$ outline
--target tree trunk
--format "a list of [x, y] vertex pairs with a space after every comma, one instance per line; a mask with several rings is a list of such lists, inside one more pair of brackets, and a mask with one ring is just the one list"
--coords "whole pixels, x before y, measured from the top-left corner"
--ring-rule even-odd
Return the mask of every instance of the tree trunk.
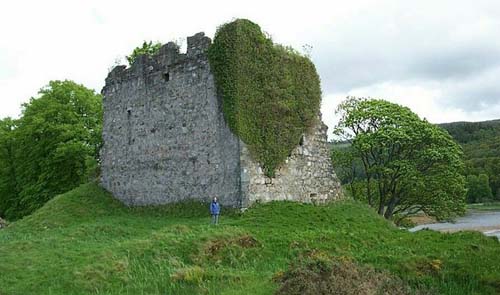
[[391, 219], [393, 215], [394, 210], [398, 202], [399, 201], [397, 197], [392, 197], [390, 201], [384, 214], [384, 217], [387, 219]]
[[379, 200], [381, 201], [379, 203], [378, 214], [383, 216], [384, 214], [385, 205], [385, 201], [382, 197], [382, 195]]

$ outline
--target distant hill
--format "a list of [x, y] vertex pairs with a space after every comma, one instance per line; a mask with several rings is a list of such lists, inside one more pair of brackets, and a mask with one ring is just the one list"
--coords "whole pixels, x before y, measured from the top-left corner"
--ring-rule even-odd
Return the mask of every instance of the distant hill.
[[439, 126], [447, 130], [454, 139], [462, 145], [466, 160], [466, 175], [475, 175], [484, 174], [488, 175], [490, 187], [494, 198], [500, 201], [500, 120], [490, 120], [492, 121], [472, 122], [459, 122], [440, 124]]
[[500, 136], [500, 119], [496, 120], [476, 122], [458, 122], [439, 124], [438, 125], [443, 128], [447, 130], [453, 137], [456, 141], [462, 144], [465, 144], [470, 142], [479, 140], [482, 141], [489, 138], [494, 137]]

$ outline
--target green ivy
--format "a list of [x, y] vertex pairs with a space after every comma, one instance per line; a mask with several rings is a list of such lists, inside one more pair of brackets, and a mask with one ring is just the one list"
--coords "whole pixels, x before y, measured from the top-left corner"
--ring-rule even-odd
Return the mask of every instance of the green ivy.
[[258, 25], [248, 20], [239, 19], [219, 27], [209, 51], [209, 60], [215, 76], [218, 91], [223, 99], [223, 109], [226, 121], [233, 132], [246, 143], [252, 155], [260, 164], [267, 176], [273, 177], [276, 169], [290, 154], [299, 143], [302, 135], [313, 124], [319, 112], [321, 97], [320, 81], [314, 65], [309, 59], [290, 48], [275, 44], [263, 33]]

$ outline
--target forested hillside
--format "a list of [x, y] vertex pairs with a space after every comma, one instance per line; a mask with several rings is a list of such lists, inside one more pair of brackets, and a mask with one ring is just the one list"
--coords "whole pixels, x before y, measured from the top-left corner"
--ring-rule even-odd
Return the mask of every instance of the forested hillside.
[[[500, 200], [500, 120], [492, 120], [494, 121], [472, 122], [460, 122], [441, 124], [440, 126], [448, 131], [453, 137], [458, 142], [462, 145], [466, 159], [466, 172], [468, 180], [469, 190], [469, 202], [479, 202], [491, 199], [495, 199]], [[483, 184], [489, 183], [489, 188]]]

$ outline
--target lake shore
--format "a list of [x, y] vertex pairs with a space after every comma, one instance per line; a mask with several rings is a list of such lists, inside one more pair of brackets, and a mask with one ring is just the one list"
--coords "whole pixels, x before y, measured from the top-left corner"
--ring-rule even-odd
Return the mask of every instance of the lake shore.
[[469, 210], [466, 215], [458, 218], [453, 222], [440, 222], [421, 224], [408, 230], [414, 232], [425, 229], [429, 229], [444, 232], [471, 231], [478, 231], [483, 233], [488, 236], [497, 236], [500, 240], [500, 211], [489, 211]]

